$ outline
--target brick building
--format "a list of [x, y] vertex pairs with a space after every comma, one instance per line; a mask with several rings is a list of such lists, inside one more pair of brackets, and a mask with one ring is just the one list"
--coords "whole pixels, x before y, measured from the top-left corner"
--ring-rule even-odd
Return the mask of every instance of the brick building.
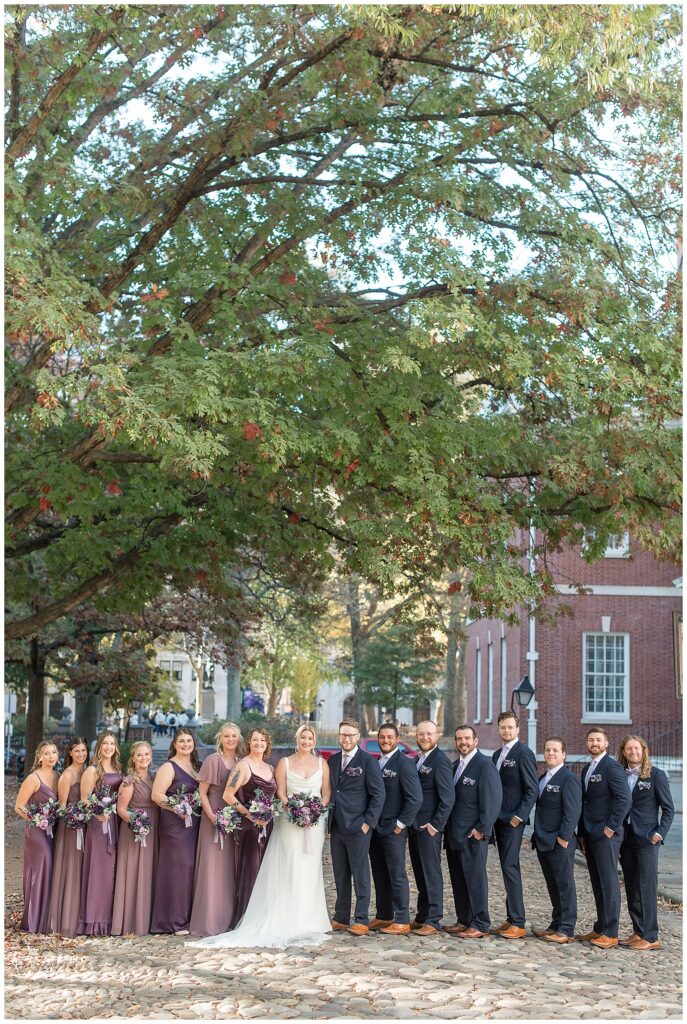
[[[681, 629], [682, 625], [682, 580], [676, 565], [658, 561], [635, 545], [626, 534], [615, 546], [606, 549], [605, 557], [589, 565], [578, 550], [571, 548], [549, 560], [559, 595], [551, 600], [568, 604], [573, 616], [560, 618], [555, 625], [528, 621], [527, 609], [520, 609], [520, 625], [512, 627], [495, 620], [477, 620], [468, 624], [467, 667], [468, 671], [467, 720], [475, 725], [482, 749], [489, 750], [499, 745], [496, 720], [500, 711], [510, 706], [512, 690], [526, 673], [535, 685], [535, 697], [528, 709], [520, 709], [521, 736], [541, 757], [546, 736], [559, 733], [567, 741], [569, 761], [586, 753], [585, 736], [588, 726], [599, 723], [608, 729], [613, 754], [620, 738], [629, 731], [642, 734], [657, 757], [681, 757], [682, 745]], [[590, 592], [578, 594], [573, 584], [583, 584]]]

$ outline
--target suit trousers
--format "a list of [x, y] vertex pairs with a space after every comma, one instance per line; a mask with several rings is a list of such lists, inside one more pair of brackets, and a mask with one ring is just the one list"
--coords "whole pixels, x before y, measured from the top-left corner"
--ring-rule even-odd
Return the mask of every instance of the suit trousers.
[[333, 871], [336, 889], [336, 897], [334, 919], [344, 925], [350, 924], [352, 894], [351, 879], [355, 890], [356, 900], [354, 918], [355, 923], [369, 924], [370, 883], [369, 848], [372, 830], [362, 831], [349, 835], [342, 833], [335, 820], [332, 824], [330, 838]]
[[631, 830], [627, 828], [620, 850], [620, 862], [624, 878], [628, 910], [635, 932], [648, 941], [653, 943], [658, 937], [657, 895], [658, 883], [658, 861], [660, 844], [640, 845]]
[[488, 844], [486, 839], [479, 841], [470, 838], [460, 849], [447, 848], [446, 853], [456, 912], [458, 922], [482, 932], [488, 932], [491, 925], [488, 907], [488, 891], [487, 868]]
[[592, 927], [595, 932], [612, 937], [618, 937], [620, 907], [621, 901], [619, 880], [617, 870], [620, 847], [623, 837], [621, 828], [620, 834], [616, 833], [610, 839], [603, 835], [598, 839], [593, 840], [585, 839], [586, 858], [596, 906], [597, 919]]
[[426, 923], [437, 929], [441, 929], [441, 920], [443, 916], [443, 879], [441, 861], [442, 832], [432, 836], [427, 829], [419, 829], [411, 832], [408, 841], [411, 862], [418, 891], [417, 911], [414, 919], [419, 923]]
[[573, 837], [564, 849], [557, 841], [553, 849], [544, 851], [537, 849], [537, 855], [552, 905], [550, 928], [556, 932], [573, 937], [577, 918], [577, 907], [576, 888], [574, 878], [574, 854], [577, 844]]
[[525, 827], [524, 822], [514, 828], [509, 822], [497, 821], [495, 825], [495, 834], [503, 880], [506, 893], [506, 915], [508, 920], [517, 927], [525, 927], [525, 909], [520, 864], [520, 857], [521, 845]]
[[398, 835], [393, 831], [387, 834], [381, 835], [374, 831], [370, 842], [370, 859], [376, 894], [376, 917], [382, 920], [388, 920], [403, 924], [409, 923], [409, 884], [405, 864], [405, 857], [408, 835], [408, 831], [405, 827]]

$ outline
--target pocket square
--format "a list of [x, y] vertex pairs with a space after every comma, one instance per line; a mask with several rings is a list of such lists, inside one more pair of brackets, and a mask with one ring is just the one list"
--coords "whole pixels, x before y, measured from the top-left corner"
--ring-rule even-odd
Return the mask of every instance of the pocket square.
[[398, 775], [396, 771], [385, 768], [381, 771], [384, 778], [394, 778]]
[[505, 759], [502, 764], [502, 768], [505, 767], [511, 768], [517, 766], [517, 761], [514, 759]]
[[647, 790], [651, 789], [652, 785], [651, 781], [638, 780], [637, 784], [637, 788], [641, 790]]
[[423, 764], [419, 769], [418, 772], [420, 774], [428, 774], [432, 772], [432, 768], [427, 766]]
[[556, 793], [560, 792], [560, 785], [548, 784], [546, 786], [546, 791]]
[[476, 780], [472, 778], [463, 776], [462, 781], [462, 785], [467, 785], [474, 786], [476, 782]]
[[363, 769], [360, 767], [347, 767], [345, 770], [345, 774], [350, 777], [361, 776], [363, 773]]
[[592, 774], [589, 780], [590, 783], [595, 782], [601, 782], [602, 780], [602, 775], [600, 774]]

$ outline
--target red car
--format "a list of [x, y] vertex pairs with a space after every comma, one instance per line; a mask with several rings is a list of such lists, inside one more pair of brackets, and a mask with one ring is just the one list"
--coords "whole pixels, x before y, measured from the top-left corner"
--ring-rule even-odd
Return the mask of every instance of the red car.
[[[376, 737], [366, 737], [359, 740], [358, 746], [379, 760], [381, 753], [378, 741]], [[414, 758], [417, 756], [419, 750], [411, 748], [408, 744], [399, 739], [398, 745], [402, 753], [409, 757]], [[317, 753], [327, 760], [342, 748], [336, 747], [317, 748]]]

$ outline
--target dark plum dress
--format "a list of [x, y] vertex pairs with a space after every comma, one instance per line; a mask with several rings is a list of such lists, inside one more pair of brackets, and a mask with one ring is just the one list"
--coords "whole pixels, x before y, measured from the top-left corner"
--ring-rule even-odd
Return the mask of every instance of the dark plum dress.
[[[94, 817], [89, 822], [86, 829], [79, 922], [76, 935], [102, 936], [111, 934], [111, 928], [116, 865], [118, 826], [116, 811], [107, 820], [107, 830], [103, 831], [103, 823]], [[100, 785], [109, 787], [115, 796], [122, 781], [122, 775], [118, 772], [104, 773]]]
[[[48, 923], [48, 931], [57, 933], [70, 938], [76, 935], [79, 920], [82, 870], [84, 857], [83, 844], [85, 837], [85, 829], [81, 830], [81, 850], [77, 846], [77, 831], [60, 822], [55, 839], [54, 848], [52, 884]], [[67, 803], [77, 803], [80, 799], [80, 782], [77, 781], [70, 786]]]
[[[225, 837], [222, 845], [215, 841], [216, 832], [213, 824], [203, 811], [200, 820], [198, 844], [194, 875], [192, 911], [190, 921], [190, 934], [204, 937], [227, 932], [233, 916], [236, 866], [236, 844], [232, 836]], [[227, 767], [221, 755], [215, 752], [205, 760], [199, 773], [201, 782], [208, 782], [208, 800], [213, 810], [222, 809], [225, 805], [223, 794], [231, 769]]]
[[[259, 870], [260, 866], [272, 829], [272, 821], [267, 827], [267, 839], [261, 839], [261, 828], [253, 824], [244, 816], [242, 820], [238, 840], [236, 890], [233, 915], [231, 924], [232, 928], [236, 927], [246, 911]], [[266, 797], [273, 797], [276, 793], [276, 781], [273, 776], [270, 780], [263, 779], [251, 772], [250, 778], [237, 792], [238, 802], [247, 808], [253, 799], [257, 790], [261, 790]]]
[[[53, 854], [53, 838], [39, 828], [26, 824], [24, 835], [24, 859], [23, 882], [24, 909], [20, 928], [25, 931], [35, 933], [47, 933]], [[31, 797], [29, 804], [43, 804], [50, 799], [57, 799], [57, 793], [41, 780], [39, 788]]]
[[160, 812], [158, 806], [151, 801], [151, 784], [132, 775], [125, 777], [122, 783], [123, 787], [133, 786], [133, 791], [128, 810], [145, 810], [149, 815], [152, 828], [146, 839], [146, 845], [136, 841], [128, 825], [120, 819], [112, 926], [112, 935], [133, 934], [141, 936], [148, 934], [150, 928], [155, 871], [157, 863], [157, 851], [159, 818]]
[[[197, 842], [199, 829], [199, 817], [193, 816], [191, 827], [186, 827], [184, 820], [168, 810], [161, 810], [159, 820], [159, 850], [150, 931], [154, 933], [170, 933], [188, 930], [190, 921]], [[178, 792], [183, 784], [188, 791], [198, 789], [199, 782], [173, 761], [169, 761], [174, 771], [174, 779], [165, 794], [172, 795]]]

